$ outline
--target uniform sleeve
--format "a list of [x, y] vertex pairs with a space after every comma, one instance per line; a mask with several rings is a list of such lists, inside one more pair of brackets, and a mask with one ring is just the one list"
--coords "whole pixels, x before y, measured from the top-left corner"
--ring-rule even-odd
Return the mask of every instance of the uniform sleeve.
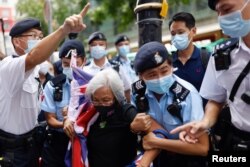
[[53, 97], [54, 88], [52, 86], [50, 82], [48, 82], [45, 87], [44, 90], [44, 98], [41, 104], [41, 109], [45, 111], [46, 112], [55, 113], [56, 111], [55, 103]]
[[123, 82], [123, 83], [125, 90], [126, 91], [131, 89], [131, 84], [130, 80], [124, 71], [123, 67], [121, 66], [120, 65], [119, 73]]
[[183, 109], [185, 109], [182, 112], [183, 118], [183, 123], [187, 123], [193, 121], [198, 121], [202, 119], [204, 115], [203, 104], [202, 106], [202, 101], [201, 97], [197, 91], [191, 91], [188, 96], [187, 96], [185, 101], [181, 104]]
[[8, 57], [6, 58], [1, 62], [0, 73], [1, 78], [4, 82], [1, 83], [1, 87], [3, 87], [7, 90], [8, 93], [13, 94], [18, 90], [22, 88], [24, 80], [25, 80], [25, 57], [27, 56], [21, 56], [17, 58]]
[[216, 76], [216, 72], [214, 60], [214, 57], [211, 57], [203, 80], [200, 91], [201, 96], [206, 99], [213, 100], [220, 103], [225, 101], [226, 99], [226, 89], [225, 89], [218, 84]]

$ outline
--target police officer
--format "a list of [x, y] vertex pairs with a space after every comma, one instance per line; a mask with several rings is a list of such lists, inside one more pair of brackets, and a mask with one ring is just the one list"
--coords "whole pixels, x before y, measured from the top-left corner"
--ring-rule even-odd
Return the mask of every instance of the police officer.
[[63, 131], [63, 119], [67, 114], [67, 108], [69, 103], [70, 95], [70, 82], [73, 78], [73, 73], [70, 64], [71, 59], [72, 51], [75, 50], [78, 58], [83, 57], [80, 59], [85, 59], [85, 55], [84, 48], [81, 42], [77, 40], [69, 40], [64, 42], [59, 52], [59, 56], [62, 62], [63, 74], [60, 74], [54, 78], [45, 86], [44, 93], [44, 99], [41, 105], [41, 109], [45, 111], [45, 115], [49, 128], [47, 139], [45, 142], [42, 154], [42, 161], [43, 166], [61, 166], [61, 167], [65, 166], [64, 161], [65, 154], [66, 152], [69, 139]]
[[117, 52], [117, 56], [113, 58], [113, 61], [116, 61], [120, 63], [122, 67], [124, 67], [125, 72], [127, 73], [132, 83], [138, 80], [138, 78], [135, 73], [135, 72], [132, 68], [133, 64], [132, 63], [127, 56], [130, 52], [130, 42], [129, 38], [125, 35], [121, 35], [119, 36], [118, 36], [115, 42], [115, 44]]
[[[53, 63], [54, 71], [55, 75], [58, 75], [63, 73], [62, 62], [62, 61], [60, 58], [59, 60]], [[81, 53], [77, 53], [80, 55], [76, 57], [76, 62], [78, 67], [83, 68], [85, 65], [86, 61], [86, 57], [81, 55], [83, 54]], [[75, 45], [79, 45], [81, 47], [80, 45], [76, 43]]]
[[49, 58], [49, 57], [63, 38], [71, 32], [79, 32], [87, 27], [83, 24], [82, 19], [88, 10], [89, 4], [87, 4], [80, 14], [68, 17], [60, 28], [47, 37], [38, 42], [39, 39], [43, 38], [43, 35], [40, 29], [40, 23], [38, 20], [31, 18], [22, 20], [16, 23], [11, 29], [10, 34], [16, 54], [9, 56], [2, 60], [0, 66], [0, 80], [1, 84], [0, 91], [0, 139], [0, 153], [3, 158], [4, 163], [9, 163], [2, 166], [26, 167], [37, 166], [37, 161], [35, 153], [35, 147], [32, 136], [33, 130], [35, 126], [38, 113], [38, 83], [35, 79], [38, 75], [38, 70], [36, 66]]
[[[203, 116], [202, 101], [196, 89], [192, 85], [173, 74], [172, 62], [164, 45], [158, 42], [150, 42], [143, 45], [139, 50], [135, 58], [134, 65], [136, 71], [145, 84], [146, 88], [145, 95], [148, 104], [147, 113], [168, 132], [178, 126], [194, 120], [200, 120]], [[153, 166], [204, 166], [205, 161], [202, 157], [197, 158], [189, 155], [199, 155], [206, 156], [208, 149], [208, 136], [205, 134], [199, 138], [199, 142], [194, 145], [191, 145], [178, 140], [178, 135], [169, 135], [170, 140], [166, 139], [158, 138], [152, 133], [150, 133], [144, 137], [143, 144], [144, 149], [148, 150], [153, 149], [160, 149], [162, 150]], [[131, 125], [131, 129], [136, 129], [135, 125]], [[137, 84], [137, 87], [141, 88], [142, 84]], [[134, 104], [138, 104], [136, 100]], [[198, 163], [196, 165], [192, 162]]]
[[131, 83], [125, 71], [122, 66], [118, 66], [120, 65], [115, 62], [109, 62], [106, 56], [107, 54], [106, 48], [107, 50], [107, 40], [104, 34], [100, 32], [94, 32], [89, 36], [88, 41], [90, 54], [93, 59], [91, 60], [90, 64], [84, 67], [83, 70], [88, 73], [92, 75], [94, 75], [98, 73], [100, 71], [104, 69], [109, 68], [113, 66], [119, 72], [120, 76], [123, 81], [124, 86], [125, 90], [125, 95], [128, 102], [130, 101], [130, 97]]
[[[182, 139], [187, 141], [185, 133], [190, 130], [192, 137], [196, 137], [203, 133], [207, 129], [211, 128], [218, 121], [218, 123], [227, 124], [224, 130], [226, 134], [222, 134], [221, 145], [220, 149], [233, 150], [250, 150], [249, 144], [250, 138], [250, 122], [248, 118], [250, 117], [249, 109], [250, 99], [249, 93], [250, 89], [249, 81], [249, 68], [250, 54], [249, 50], [250, 46], [250, 0], [244, 0], [236, 1], [232, 0], [208, 0], [208, 4], [210, 8], [218, 13], [218, 17], [219, 23], [224, 33], [232, 38], [225, 42], [215, 47], [215, 52], [209, 62], [205, 76], [201, 87], [200, 94], [205, 98], [210, 99], [206, 106], [205, 116], [202, 121], [185, 125], [174, 130], [173, 132], [182, 131], [180, 134]], [[230, 110], [221, 110], [225, 102], [227, 102]], [[223, 117], [219, 117], [220, 114]], [[222, 120], [226, 122], [221, 122]]]

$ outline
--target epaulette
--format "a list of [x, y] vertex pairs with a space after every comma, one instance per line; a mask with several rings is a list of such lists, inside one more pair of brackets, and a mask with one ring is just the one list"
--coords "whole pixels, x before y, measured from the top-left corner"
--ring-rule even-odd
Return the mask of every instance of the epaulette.
[[119, 68], [121, 64], [120, 63], [119, 61], [113, 60], [109, 60], [109, 64], [110, 63], [112, 68], [118, 72], [119, 72]]
[[178, 82], [176, 80], [170, 88], [170, 90], [175, 96], [175, 97], [181, 101], [184, 101], [189, 93], [190, 93], [190, 91]]
[[62, 74], [57, 75], [57, 76], [52, 79], [51, 78], [51, 82], [50, 80], [52, 86], [55, 87], [59, 85], [64, 84], [66, 81], [66, 75], [62, 73]]
[[225, 51], [230, 50], [230, 52], [234, 49], [239, 46], [239, 38], [231, 38], [227, 40], [222, 42], [215, 46], [213, 55], [217, 54], [216, 53]]

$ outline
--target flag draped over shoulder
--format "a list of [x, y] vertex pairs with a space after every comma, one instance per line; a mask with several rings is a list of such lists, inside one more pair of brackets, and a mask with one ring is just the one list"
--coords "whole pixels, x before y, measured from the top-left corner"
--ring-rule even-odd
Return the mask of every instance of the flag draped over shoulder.
[[92, 104], [86, 99], [85, 94], [86, 87], [92, 76], [88, 74], [81, 69], [76, 66], [76, 50], [70, 50], [71, 54], [71, 67], [73, 71], [73, 79], [71, 85], [71, 98], [69, 106], [69, 111], [68, 115], [70, 119], [74, 121], [74, 129], [76, 133], [72, 141], [69, 142], [68, 149], [66, 153], [65, 159], [65, 163], [67, 167], [89, 167], [87, 155], [88, 153], [86, 143], [86, 137], [89, 131], [89, 127], [94, 123], [98, 116], [98, 114], [95, 110]]

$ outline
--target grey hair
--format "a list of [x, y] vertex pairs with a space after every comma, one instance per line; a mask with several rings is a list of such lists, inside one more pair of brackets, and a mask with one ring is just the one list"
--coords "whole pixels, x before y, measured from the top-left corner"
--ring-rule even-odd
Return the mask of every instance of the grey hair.
[[112, 91], [117, 101], [120, 103], [125, 100], [124, 87], [123, 83], [118, 73], [114, 69], [110, 68], [106, 69], [105, 69], [96, 74], [90, 81], [87, 86], [86, 90], [85, 95], [87, 99], [91, 100], [91, 95], [98, 89], [105, 86], [105, 87], [109, 87]]

